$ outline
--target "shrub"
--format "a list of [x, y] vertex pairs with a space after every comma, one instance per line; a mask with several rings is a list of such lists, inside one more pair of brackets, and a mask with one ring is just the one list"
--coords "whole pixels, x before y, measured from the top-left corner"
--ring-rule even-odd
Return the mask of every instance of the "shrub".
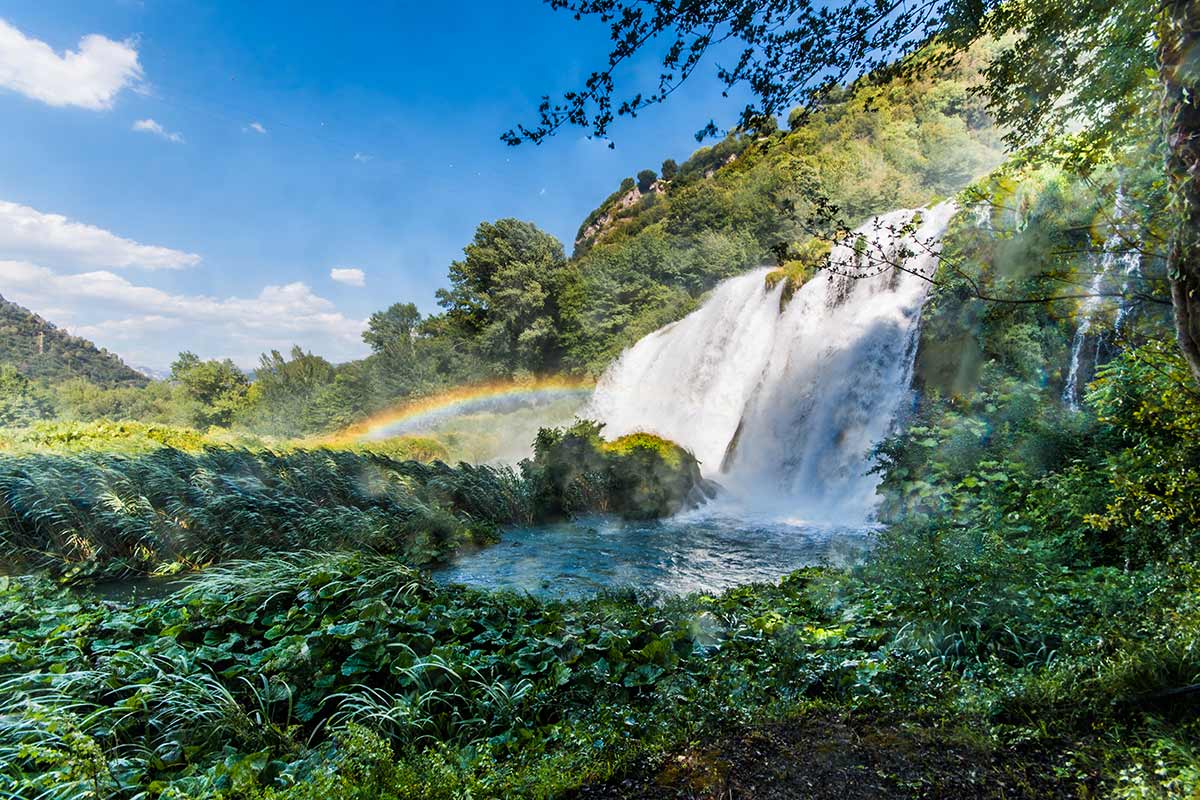
[[555, 518], [588, 512], [611, 512], [632, 519], [649, 519], [667, 516], [697, 505], [712, 496], [713, 488], [700, 474], [698, 463], [692, 455], [672, 442], [647, 433], [634, 433], [606, 443], [601, 437], [602, 423], [583, 420], [566, 429], [541, 429], [535, 442], [533, 459], [523, 463], [523, 472], [534, 487], [535, 505], [541, 518]]
[[650, 191], [651, 187], [657, 179], [657, 174], [652, 170], [646, 169], [639, 172], [637, 176], [637, 185], [640, 192], [644, 194]]

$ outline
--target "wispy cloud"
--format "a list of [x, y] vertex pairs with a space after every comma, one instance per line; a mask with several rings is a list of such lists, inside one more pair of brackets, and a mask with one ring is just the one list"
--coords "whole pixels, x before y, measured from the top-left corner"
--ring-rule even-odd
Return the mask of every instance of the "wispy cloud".
[[77, 50], [58, 54], [45, 42], [27, 36], [4, 20], [0, 18], [0, 86], [55, 107], [73, 106], [93, 110], [109, 110], [120, 91], [139, 84], [143, 73], [134, 41], [117, 42], [95, 33], [81, 39]]
[[332, 268], [330, 271], [330, 277], [333, 281], [344, 284], [357, 287], [361, 287], [365, 286], [365, 274], [363, 270], [356, 268]]
[[160, 269], [181, 269], [197, 265], [201, 259], [199, 255], [165, 247], [143, 244], [117, 235], [99, 227], [75, 221], [58, 214], [46, 213], [16, 203], [0, 201], [0, 258], [31, 259], [55, 266]]
[[[294, 342], [339, 361], [366, 354], [361, 338], [364, 322], [346, 317], [329, 300], [317, 295], [303, 282], [265, 286], [255, 297], [216, 297], [173, 293], [134, 283], [108, 270], [67, 275], [26, 261], [0, 261], [0, 285], [4, 286], [4, 295], [34, 310], [51, 306], [67, 310], [72, 321], [71, 331], [112, 347], [139, 364], [166, 365], [177, 350], [191, 349], [208, 357], [229, 356], [243, 366], [252, 366], [260, 353], [272, 349], [288, 349]], [[171, 330], [170, 338], [160, 335]]]
[[267, 133], [267, 129], [260, 123], [256, 121], [252, 121], [243, 129], [248, 132], [252, 132], [264, 135]]
[[371, 161], [374, 157], [372, 155], [359, 152], [357, 152], [351, 157], [356, 161], [361, 163], [365, 163]]
[[149, 118], [135, 121], [132, 126], [133, 131], [137, 131], [150, 133], [165, 139], [171, 142], [181, 144], [185, 142], [184, 138], [181, 133], [169, 131], [153, 119]]

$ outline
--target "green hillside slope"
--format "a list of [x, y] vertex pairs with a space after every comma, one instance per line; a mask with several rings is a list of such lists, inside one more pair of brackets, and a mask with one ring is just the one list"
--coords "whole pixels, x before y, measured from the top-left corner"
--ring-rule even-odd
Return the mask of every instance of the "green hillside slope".
[[73, 336], [25, 308], [0, 297], [0, 364], [11, 365], [28, 378], [55, 383], [71, 378], [83, 378], [102, 386], [142, 386], [149, 382], [146, 377], [124, 364], [118, 356], [96, 346], [88, 340]]
[[691, 310], [699, 297], [721, 280], [752, 268], [787, 260], [818, 226], [828, 227], [830, 219], [855, 227], [871, 215], [899, 208], [923, 206], [934, 199], [954, 194], [1001, 162], [1004, 152], [981, 99], [970, 92], [989, 53], [981, 45], [953, 71], [929, 74], [919, 83], [894, 82], [859, 92], [853, 99], [833, 101], [824, 111], [789, 129], [734, 133], [714, 145], [701, 148], [680, 166], [666, 160], [659, 175], [645, 171], [630, 179], [584, 220], [574, 246], [583, 302], [567, 343], [566, 366], [597, 373], [632, 342]]

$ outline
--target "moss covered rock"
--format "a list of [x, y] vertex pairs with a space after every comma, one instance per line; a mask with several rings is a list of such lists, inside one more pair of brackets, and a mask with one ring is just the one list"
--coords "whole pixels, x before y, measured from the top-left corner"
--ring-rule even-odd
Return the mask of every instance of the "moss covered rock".
[[673, 442], [650, 433], [633, 433], [608, 442], [601, 437], [602, 423], [585, 420], [567, 428], [541, 430], [534, 444], [535, 458], [522, 464], [526, 479], [530, 482], [538, 515], [545, 520], [591, 512], [612, 513], [631, 519], [649, 519], [665, 517], [697, 506], [716, 495], [716, 485], [701, 476], [698, 462], [692, 454]]

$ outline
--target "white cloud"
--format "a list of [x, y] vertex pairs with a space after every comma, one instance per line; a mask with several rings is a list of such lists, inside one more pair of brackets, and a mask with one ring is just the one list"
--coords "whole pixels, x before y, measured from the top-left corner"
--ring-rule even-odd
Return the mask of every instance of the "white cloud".
[[0, 18], [0, 86], [56, 107], [74, 106], [92, 110], [105, 110], [112, 107], [115, 97], [127, 87], [137, 86], [143, 75], [135, 43], [131, 41], [117, 42], [96, 34], [82, 37], [77, 51], [66, 51], [60, 56], [47, 43], [29, 37]]
[[365, 274], [363, 270], [355, 268], [332, 268], [330, 271], [330, 277], [333, 281], [356, 287], [361, 287], [365, 286]]
[[185, 143], [184, 137], [180, 133], [167, 130], [159, 123], [153, 119], [142, 119], [134, 122], [132, 126], [132, 130], [142, 132], [147, 132], [158, 136], [174, 143]]
[[295, 343], [337, 361], [364, 356], [366, 349], [361, 340], [364, 321], [347, 318], [328, 300], [317, 295], [303, 282], [267, 286], [251, 298], [177, 294], [138, 284], [105, 270], [67, 275], [26, 261], [0, 261], [0, 280], [5, 296], [36, 311], [51, 306], [68, 309], [73, 320], [70, 330], [115, 350], [129, 361], [165, 367], [179, 350], [190, 349], [206, 357], [230, 357], [244, 367], [254, 366], [260, 353], [272, 349], [288, 350]]
[[255, 121], [248, 124], [248, 126], [243, 130], [254, 132], [260, 134], [266, 134], [267, 132], [266, 128], [260, 123]]
[[29, 207], [0, 200], [0, 258], [35, 260], [55, 266], [163, 269], [180, 269], [196, 265], [201, 260], [199, 255], [165, 247], [142, 244], [116, 235], [99, 227], [71, 220], [61, 215], [44, 213]]
[[371, 161], [374, 156], [360, 152], [356, 152], [352, 157], [356, 162], [365, 163]]

